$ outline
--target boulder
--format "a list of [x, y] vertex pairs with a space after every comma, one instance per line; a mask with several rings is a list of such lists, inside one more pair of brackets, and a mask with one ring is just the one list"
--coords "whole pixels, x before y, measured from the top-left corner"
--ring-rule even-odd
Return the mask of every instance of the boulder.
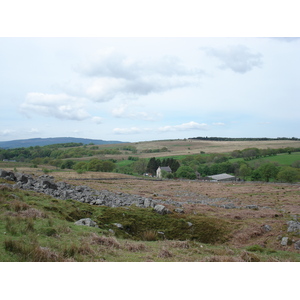
[[17, 182], [19, 182], [24, 183], [24, 184], [28, 182], [29, 178], [29, 176], [22, 173], [17, 173], [15, 174]]
[[4, 170], [0, 169], [0, 177], [4, 178], [8, 176], [8, 172]]
[[117, 228], [122, 229], [123, 229], [123, 225], [119, 223], [113, 223], [113, 226], [114, 224]]
[[300, 240], [298, 240], [298, 241], [294, 243], [294, 247], [296, 250], [300, 250]]
[[281, 241], [281, 245], [283, 246], [287, 246], [288, 242], [288, 237], [283, 237]]
[[264, 232], [268, 232], [271, 231], [272, 228], [270, 228], [272, 227], [266, 224], [261, 227]]
[[170, 213], [170, 211], [163, 205], [157, 204], [154, 208], [154, 210], [158, 213], [163, 215], [166, 214]]
[[93, 227], [98, 227], [96, 223], [96, 222], [93, 221], [89, 218], [83, 218], [85, 219], [81, 219], [75, 222], [76, 225], [81, 225]]
[[287, 223], [288, 227], [287, 232], [294, 232], [299, 234], [300, 232], [300, 222], [296, 221], [288, 221]]
[[175, 211], [175, 212], [183, 214], [184, 212], [185, 211], [181, 208], [177, 208], [173, 210]]

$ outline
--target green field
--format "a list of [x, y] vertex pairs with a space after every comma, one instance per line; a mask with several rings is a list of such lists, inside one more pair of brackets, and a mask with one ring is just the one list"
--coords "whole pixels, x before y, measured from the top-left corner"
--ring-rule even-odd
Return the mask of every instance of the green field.
[[289, 166], [294, 162], [298, 160], [300, 160], [300, 152], [294, 152], [290, 154], [283, 153], [285, 154], [279, 154], [275, 156], [266, 157], [252, 160], [250, 161], [253, 162], [260, 160], [260, 161], [263, 160], [271, 162], [276, 162], [280, 165], [285, 166]]

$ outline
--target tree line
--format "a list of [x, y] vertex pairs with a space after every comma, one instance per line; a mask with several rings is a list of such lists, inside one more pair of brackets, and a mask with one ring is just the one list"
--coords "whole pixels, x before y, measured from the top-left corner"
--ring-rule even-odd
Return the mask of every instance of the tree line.
[[265, 138], [267, 137], [259, 138], [238, 138], [220, 137], [209, 137], [205, 136], [207, 137], [196, 137], [190, 138], [188, 139], [201, 140], [220, 141], [259, 141], [278, 140], [298, 140], [300, 139], [295, 137], [289, 138], [285, 137], [271, 138]]

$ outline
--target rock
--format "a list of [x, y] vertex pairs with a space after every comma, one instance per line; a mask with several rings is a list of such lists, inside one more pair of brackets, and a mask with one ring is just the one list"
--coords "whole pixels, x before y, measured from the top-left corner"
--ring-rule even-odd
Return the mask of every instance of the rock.
[[152, 202], [149, 198], [145, 198], [144, 203], [144, 207], [147, 208], [152, 206]]
[[16, 176], [16, 180], [17, 182], [26, 183], [28, 182], [28, 176], [25, 175], [21, 173], [16, 173], [15, 176]]
[[298, 240], [298, 241], [294, 243], [294, 247], [296, 250], [300, 250], [300, 240]]
[[226, 203], [228, 204], [220, 205], [220, 207], [227, 209], [232, 209], [237, 207], [232, 203]]
[[247, 205], [246, 208], [251, 209], [257, 210], [258, 208], [258, 206], [256, 205]]
[[185, 211], [181, 208], [177, 208], [173, 210], [175, 211], [175, 212], [183, 214], [184, 212]]
[[189, 227], [193, 226], [193, 223], [189, 222], [187, 222], [187, 224]]
[[117, 228], [122, 229], [123, 229], [123, 225], [119, 223], [113, 223], [113, 226], [114, 224]]
[[288, 227], [287, 232], [294, 232], [299, 234], [300, 232], [300, 222], [296, 221], [288, 221], [287, 223]]
[[83, 218], [85, 219], [81, 219], [75, 222], [76, 225], [82, 225], [86, 226], [95, 227], [97, 226], [97, 224], [89, 218]]
[[261, 227], [264, 232], [268, 232], [272, 230], [271, 226], [264, 224], [266, 225], [264, 225]]
[[154, 208], [154, 210], [158, 213], [163, 215], [171, 212], [163, 205], [157, 204]]
[[4, 178], [8, 176], [8, 172], [4, 170], [0, 169], [0, 177]]
[[281, 241], [281, 245], [283, 246], [287, 246], [288, 242], [288, 237], [283, 237]]

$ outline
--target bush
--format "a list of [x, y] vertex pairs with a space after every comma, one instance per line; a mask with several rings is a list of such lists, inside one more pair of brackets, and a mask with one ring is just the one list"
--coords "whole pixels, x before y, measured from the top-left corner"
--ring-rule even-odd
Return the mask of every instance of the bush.
[[190, 180], [196, 179], [196, 175], [194, 170], [191, 167], [187, 166], [180, 166], [176, 172], [176, 177], [183, 178], [192, 179]]

